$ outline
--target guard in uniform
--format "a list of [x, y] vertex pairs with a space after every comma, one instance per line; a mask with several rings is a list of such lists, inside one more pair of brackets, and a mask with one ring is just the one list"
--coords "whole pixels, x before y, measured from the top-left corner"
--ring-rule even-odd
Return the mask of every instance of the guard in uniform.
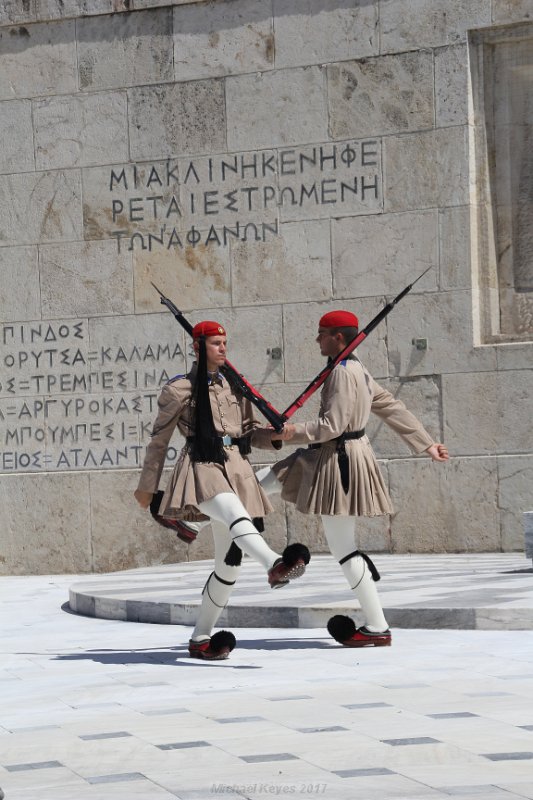
[[214, 533], [215, 567], [204, 587], [200, 612], [188, 647], [191, 657], [207, 660], [226, 659], [235, 645], [235, 637], [230, 632], [220, 631], [211, 637], [211, 632], [228, 601], [239, 572], [243, 552], [261, 564], [267, 572], [269, 585], [275, 589], [302, 575], [309, 560], [309, 551], [304, 545], [291, 544], [279, 555], [269, 547], [252, 521], [254, 517], [263, 517], [273, 510], [266, 494], [260, 487], [247, 457], [252, 445], [269, 449], [279, 449], [279, 441], [272, 442], [272, 431], [260, 428], [253, 414], [252, 404], [238, 393], [224, 375], [226, 352], [226, 332], [218, 322], [204, 321], [193, 327], [193, 344], [197, 360], [189, 374], [172, 379], [162, 389], [158, 402], [158, 412], [135, 496], [141, 507], [148, 508], [157, 491], [170, 439], [176, 427], [186, 440], [160, 504], [159, 513], [164, 519], [217, 520], [225, 526]]
[[[293, 503], [301, 513], [321, 516], [328, 545], [360, 603], [365, 619], [365, 625], [357, 629], [353, 620], [345, 615], [335, 615], [328, 621], [328, 630], [335, 640], [348, 647], [381, 646], [391, 645], [391, 634], [381, 606], [375, 583], [379, 578], [379, 573], [370, 558], [355, 548], [355, 517], [391, 514], [393, 510], [390, 498], [365, 429], [370, 413], [375, 413], [400, 436], [414, 453], [426, 452], [435, 462], [448, 460], [448, 453], [444, 445], [436, 443], [405, 405], [376, 382], [354, 353], [335, 367], [323, 385], [319, 415], [317, 421], [292, 424], [286, 423], [279, 439], [307, 445], [273, 466], [257, 472], [262, 489], [269, 493], [280, 491], [283, 500]], [[331, 311], [320, 318], [317, 341], [323, 356], [335, 358], [358, 333], [358, 321], [356, 315], [346, 311]]]

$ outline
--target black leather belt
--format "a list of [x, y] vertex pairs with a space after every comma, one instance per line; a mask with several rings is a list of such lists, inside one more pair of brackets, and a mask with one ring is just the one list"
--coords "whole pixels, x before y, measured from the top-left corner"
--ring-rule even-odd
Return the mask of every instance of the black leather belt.
[[346, 495], [349, 489], [349, 461], [344, 444], [348, 440], [354, 440], [362, 438], [365, 434], [365, 429], [357, 431], [345, 432], [338, 437], [323, 443], [315, 443], [308, 445], [309, 449], [316, 449], [332, 442], [336, 442], [336, 449], [342, 485]]
[[[241, 455], [245, 456], [251, 453], [251, 436], [239, 437], [232, 437], [228, 435], [225, 435], [218, 437], [224, 447], [228, 447], [237, 446]], [[186, 437], [186, 441], [188, 445], [192, 444], [194, 437]]]

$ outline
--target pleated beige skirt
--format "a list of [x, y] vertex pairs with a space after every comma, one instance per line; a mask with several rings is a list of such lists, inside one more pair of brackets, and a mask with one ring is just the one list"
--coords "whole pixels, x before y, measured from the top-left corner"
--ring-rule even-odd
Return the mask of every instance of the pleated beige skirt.
[[301, 513], [320, 515], [375, 516], [393, 513], [392, 503], [368, 437], [357, 440], [346, 441], [346, 450], [349, 460], [349, 472], [350, 482], [349, 489], [346, 494], [342, 485], [335, 442], [324, 443], [320, 448], [313, 449], [301, 448], [273, 466], [274, 472], [283, 486], [281, 496], [285, 501], [293, 503]]

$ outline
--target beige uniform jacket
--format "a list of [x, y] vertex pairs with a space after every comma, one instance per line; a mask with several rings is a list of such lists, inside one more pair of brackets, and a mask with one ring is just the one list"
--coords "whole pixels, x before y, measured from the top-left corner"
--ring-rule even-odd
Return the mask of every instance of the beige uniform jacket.
[[[235, 492], [252, 517], [263, 516], [273, 510], [268, 498], [259, 485], [248, 459], [240, 454], [237, 445], [224, 449], [228, 459], [223, 465], [211, 462], [192, 463], [186, 444], [181, 452], [165, 492], [159, 511], [163, 516], [193, 520], [204, 518], [197, 509], [198, 504], [224, 492]], [[165, 460], [168, 445], [176, 427], [183, 436], [191, 436], [191, 394], [196, 371], [196, 365], [188, 375], [171, 380], [162, 388], [158, 402], [158, 412], [150, 442], [148, 446], [138, 486], [139, 490], [153, 493], [157, 491]], [[252, 445], [268, 449], [279, 449], [270, 441], [270, 433], [266, 430], [253, 430], [261, 425], [254, 417], [252, 404], [237, 394], [223, 376], [209, 384], [209, 393], [215, 428], [220, 435], [226, 434], [235, 438], [251, 433]]]
[[403, 403], [378, 384], [354, 355], [336, 366], [325, 382], [322, 390], [319, 417], [315, 422], [296, 423], [296, 435], [291, 441], [297, 444], [322, 442], [323, 446], [316, 449], [300, 449], [275, 465], [274, 470], [283, 487], [281, 497], [294, 504], [301, 512], [311, 514], [364, 516], [373, 516], [393, 513], [392, 504], [368, 437], [346, 441], [345, 446], [349, 461], [350, 483], [348, 493], [343, 490], [334, 438], [345, 432], [365, 429], [371, 412], [375, 413], [397, 433], [416, 454], [422, 452], [435, 443], [414, 415], [408, 411]]

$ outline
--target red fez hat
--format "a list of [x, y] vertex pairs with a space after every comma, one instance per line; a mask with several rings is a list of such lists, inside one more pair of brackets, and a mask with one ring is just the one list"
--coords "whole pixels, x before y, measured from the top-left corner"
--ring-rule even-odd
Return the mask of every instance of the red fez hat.
[[193, 327], [192, 333], [193, 339], [203, 336], [208, 337], [213, 336], [226, 335], [225, 329], [218, 322], [206, 320], [198, 323]]
[[342, 310], [334, 310], [336, 311], [331, 311], [325, 314], [320, 318], [319, 327], [327, 328], [358, 327], [358, 318], [353, 313]]

